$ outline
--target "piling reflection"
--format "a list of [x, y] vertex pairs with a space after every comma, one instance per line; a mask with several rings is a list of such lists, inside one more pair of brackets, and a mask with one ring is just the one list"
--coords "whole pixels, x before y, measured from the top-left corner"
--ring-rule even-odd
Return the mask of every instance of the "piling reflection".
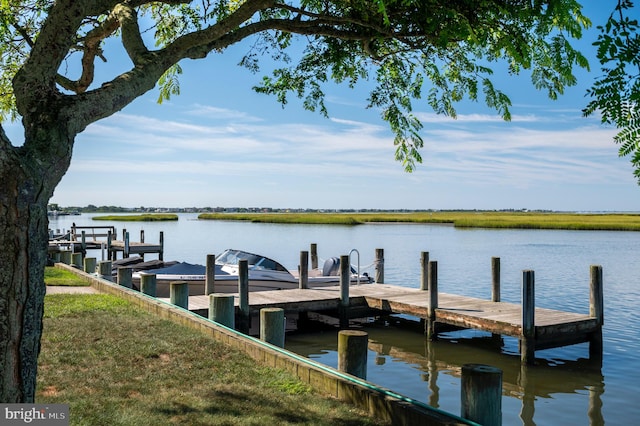
[[[543, 350], [533, 366], [523, 366], [517, 353], [517, 340], [478, 333], [444, 333], [438, 341], [429, 342], [418, 332], [391, 325], [379, 323], [370, 323], [362, 327], [369, 335], [369, 351], [373, 357], [370, 368], [392, 362], [405, 364], [407, 368], [414, 371], [415, 380], [426, 382], [424, 394], [419, 397], [407, 395], [441, 409], [440, 397], [451, 398], [451, 395], [441, 395], [441, 385], [453, 378], [460, 380], [462, 365], [470, 363], [485, 364], [500, 368], [503, 372], [503, 397], [518, 399], [521, 405], [519, 417], [523, 425], [530, 426], [544, 423], [539, 419], [543, 417], [540, 412], [536, 417], [536, 404], [546, 399], [560, 399], [571, 394], [588, 394], [588, 411], [580, 414], [580, 424], [604, 425], [602, 410], [602, 396], [604, 392], [604, 382], [601, 359], [575, 358], [571, 359], [545, 358]], [[319, 335], [292, 335], [286, 348], [331, 366], [331, 352], [335, 350], [335, 344], [330, 342], [335, 336], [330, 331]], [[398, 378], [389, 377], [389, 383], [373, 382], [403, 394], [397, 383]]]

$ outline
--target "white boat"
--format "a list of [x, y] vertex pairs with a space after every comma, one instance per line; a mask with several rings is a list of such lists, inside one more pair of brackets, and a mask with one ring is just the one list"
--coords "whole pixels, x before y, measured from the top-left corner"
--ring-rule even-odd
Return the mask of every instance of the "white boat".
[[[247, 260], [248, 266], [249, 291], [256, 291], [294, 289], [299, 287], [299, 276], [297, 272], [290, 271], [280, 263], [267, 257], [240, 250], [228, 249], [216, 257], [215, 268], [214, 293], [238, 293], [239, 260]], [[181, 281], [189, 282], [189, 295], [205, 295], [206, 266], [202, 265], [179, 262], [174, 262], [168, 266], [152, 269], [140, 270], [133, 265], [133, 282], [135, 286], [139, 285], [140, 275], [144, 273], [156, 275], [156, 297], [170, 297], [170, 282]], [[313, 269], [308, 271], [308, 287], [334, 286], [340, 284], [340, 258], [333, 257], [326, 260], [322, 268]], [[359, 274], [355, 268], [351, 265], [350, 284], [364, 284], [372, 281], [368, 274]]]

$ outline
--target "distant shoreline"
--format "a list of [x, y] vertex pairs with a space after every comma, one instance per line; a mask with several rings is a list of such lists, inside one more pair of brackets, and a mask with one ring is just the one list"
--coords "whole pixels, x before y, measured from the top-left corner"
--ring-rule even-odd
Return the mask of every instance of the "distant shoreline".
[[640, 214], [616, 213], [597, 214], [565, 213], [470, 211], [455, 211], [449, 212], [435, 211], [433, 212], [389, 213], [202, 213], [198, 215], [198, 219], [205, 220], [223, 220], [246, 221], [259, 223], [359, 225], [369, 223], [411, 223], [434, 224], [449, 224], [459, 228], [487, 228], [534, 229], [595, 230], [624, 231], [640, 231]]

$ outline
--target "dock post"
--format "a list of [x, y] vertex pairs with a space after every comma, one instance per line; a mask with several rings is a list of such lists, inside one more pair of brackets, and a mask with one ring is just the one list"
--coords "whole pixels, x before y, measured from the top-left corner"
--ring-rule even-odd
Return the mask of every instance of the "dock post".
[[[144, 231], [142, 228], [140, 231], [140, 243], [144, 243]], [[144, 260], [145, 252], [143, 251], [139, 254], [141, 258], [143, 260]]]
[[602, 327], [604, 323], [604, 311], [603, 288], [603, 270], [601, 265], [591, 265], [590, 270], [590, 317], [595, 318], [598, 326], [598, 330], [592, 333], [590, 338], [589, 351], [590, 357], [602, 357], [603, 347]]
[[213, 293], [209, 295], [209, 319], [227, 327], [235, 330], [235, 315], [234, 296], [230, 294]]
[[189, 286], [188, 282], [184, 281], [176, 281], [170, 283], [170, 303], [185, 309], [188, 309], [189, 293]]
[[420, 283], [421, 283], [420, 289], [424, 291], [428, 290], [428, 270], [429, 256], [429, 252], [421, 252], [420, 264], [421, 266], [421, 279]]
[[89, 258], [85, 258], [83, 262], [83, 270], [87, 273], [92, 274], [96, 272], [96, 264], [97, 260], [94, 256]]
[[107, 234], [107, 259], [110, 260], [114, 260], [116, 259], [112, 256], [116, 253], [114, 251], [112, 255], [112, 241], [114, 237], [114, 236], [111, 230], [109, 230]]
[[317, 245], [316, 243], [312, 243], [311, 242], [310, 247], [311, 268], [312, 269], [317, 269], [318, 267], [318, 262]]
[[248, 265], [248, 260], [242, 259], [238, 261], [239, 272], [238, 282], [239, 290], [239, 306], [238, 331], [245, 334], [249, 334], [250, 324], [251, 322], [249, 304], [249, 288]]
[[360, 378], [366, 380], [367, 366], [368, 336], [366, 332], [358, 330], [341, 330], [338, 334], [338, 370], [342, 371]]
[[428, 300], [427, 305], [427, 315], [428, 317], [425, 322], [425, 333], [428, 340], [437, 340], [436, 325], [436, 310], [438, 306], [438, 295], [437, 272], [437, 261], [428, 261], [428, 287], [427, 296]]
[[72, 253], [71, 257], [72, 261], [71, 260], [71, 265], [76, 267], [80, 269], [82, 269], [83, 265], [83, 257], [81, 252], [77, 253]]
[[69, 265], [72, 263], [72, 251], [70, 250], [60, 250], [60, 259], [62, 263]]
[[157, 278], [155, 274], [144, 273], [140, 273], [140, 290], [142, 293], [152, 297], [156, 297]]
[[158, 259], [162, 261], [163, 260], [164, 244], [164, 235], [163, 231], [160, 231], [159, 237], [160, 251], [158, 254]]
[[308, 289], [308, 276], [309, 252], [305, 251], [300, 251], [299, 274], [299, 289]]
[[82, 230], [81, 235], [81, 246], [82, 252], [86, 253], [86, 231], [84, 230]]
[[384, 249], [379, 248], [375, 250], [375, 284], [379, 284], [384, 282]]
[[347, 313], [349, 305], [349, 296], [350, 274], [350, 264], [348, 255], [340, 255], [340, 305], [339, 309], [340, 323], [340, 328], [347, 328], [349, 325], [349, 321]]
[[501, 402], [502, 394], [502, 370], [491, 366], [478, 364], [466, 364], [462, 366], [461, 391], [461, 417], [486, 426], [498, 426], [502, 424], [502, 406]]
[[132, 270], [129, 268], [122, 268], [122, 267], [117, 269], [117, 283], [122, 286], [129, 288], [132, 288]]
[[209, 253], [206, 257], [206, 265], [205, 288], [205, 295], [209, 295], [214, 293], [215, 287], [215, 255]]
[[278, 347], [284, 348], [285, 336], [285, 321], [284, 310], [281, 308], [262, 308], [260, 311], [260, 340], [264, 341]]
[[532, 365], [535, 360], [535, 280], [533, 270], [523, 270], [522, 297], [522, 334], [520, 341], [521, 363]]
[[125, 231], [124, 234], [124, 247], [123, 258], [128, 258], [130, 254], [130, 248], [129, 233]]
[[112, 276], [112, 262], [108, 260], [106, 261], [100, 261], [98, 264], [98, 274], [101, 278], [109, 281], [113, 281]]
[[501, 298], [501, 291], [500, 287], [501, 283], [500, 257], [492, 257], [491, 260], [492, 282], [492, 302], [500, 302]]

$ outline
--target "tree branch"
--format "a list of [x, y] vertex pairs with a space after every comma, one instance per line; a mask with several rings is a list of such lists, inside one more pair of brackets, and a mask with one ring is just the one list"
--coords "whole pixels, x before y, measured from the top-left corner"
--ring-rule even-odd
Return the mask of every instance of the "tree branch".
[[135, 65], [138, 65], [141, 57], [148, 53], [148, 50], [144, 42], [140, 33], [140, 28], [138, 24], [138, 19], [136, 10], [132, 7], [124, 3], [123, 3], [115, 7], [113, 14], [118, 17], [117, 18], [121, 26], [122, 32], [122, 43], [129, 56]]

